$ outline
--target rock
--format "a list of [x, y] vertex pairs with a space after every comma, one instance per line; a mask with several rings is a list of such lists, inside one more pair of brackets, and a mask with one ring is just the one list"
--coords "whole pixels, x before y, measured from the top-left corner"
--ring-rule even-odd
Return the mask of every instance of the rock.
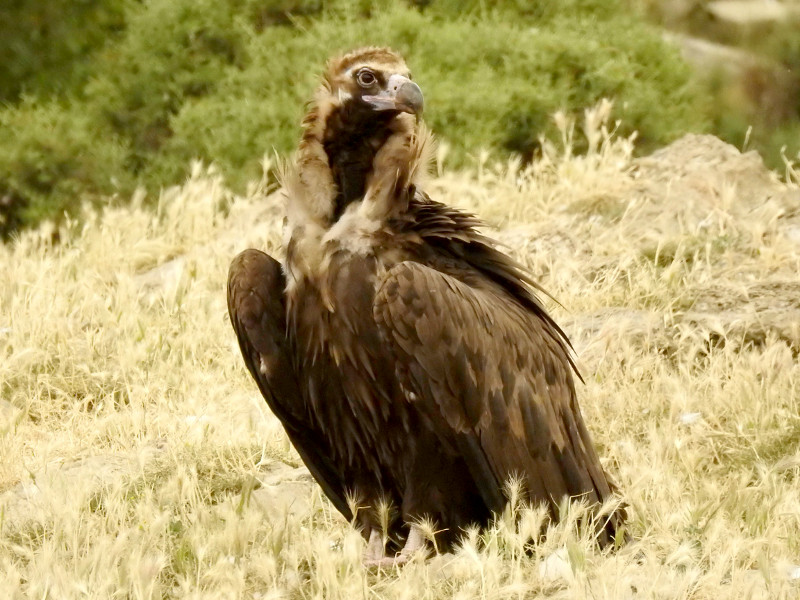
[[786, 229], [785, 233], [787, 238], [792, 242], [800, 247], [800, 225], [792, 225]]
[[[268, 470], [258, 478], [261, 486], [249, 493], [249, 504], [254, 504], [264, 513], [268, 520], [273, 521], [305, 515], [310, 511], [312, 493], [316, 484], [311, 475], [305, 467], [292, 467], [281, 462], [277, 461], [271, 463]], [[246, 499], [241, 495], [235, 500], [236, 504], [242, 503]]]
[[692, 425], [700, 421], [702, 417], [702, 413], [698, 412], [687, 412], [679, 414], [679, 424], [688, 426]]
[[738, 287], [730, 286], [712, 285], [698, 291], [691, 310], [676, 315], [675, 322], [684, 325], [686, 331], [695, 331], [699, 336], [710, 336], [712, 342], [727, 344], [734, 340], [737, 345], [764, 346], [769, 338], [781, 340], [792, 348], [800, 350], [800, 282], [781, 279], [769, 279], [750, 283], [745, 283]]
[[276, 485], [287, 482], [293, 482], [314, 483], [313, 477], [305, 466], [295, 467], [279, 461], [273, 461], [263, 474], [259, 477], [259, 481], [265, 485]]
[[677, 45], [684, 59], [704, 77], [713, 77], [719, 89], [718, 93], [751, 115], [758, 114], [764, 123], [779, 124], [796, 114], [799, 94], [797, 75], [778, 60], [737, 48], [675, 33], [664, 33], [665, 39]]
[[701, 244], [706, 237], [711, 242], [716, 236], [734, 241], [738, 237], [749, 236], [757, 245], [759, 236], [774, 234], [800, 222], [796, 191], [780, 182], [775, 174], [767, 169], [756, 152], [743, 152], [713, 136], [690, 134], [649, 156], [635, 161], [638, 185], [626, 195], [638, 199], [634, 219], [630, 219], [626, 231], [621, 232], [632, 243], [639, 244], [645, 256], [664, 256], [664, 251], [671, 252], [685, 242]]
[[689, 349], [703, 351], [711, 346], [762, 347], [772, 339], [782, 341], [795, 351], [800, 351], [800, 283], [789, 281], [756, 282], [741, 288], [713, 286], [699, 292], [693, 309], [668, 314], [614, 307], [562, 320], [562, 326], [572, 342], [582, 371], [591, 373], [604, 361], [617, 359], [617, 353], [625, 353], [630, 346], [644, 349], [653, 348], [670, 355]]
[[136, 275], [134, 279], [142, 292], [153, 292], [161, 290], [174, 290], [178, 286], [185, 271], [186, 257], [179, 256], [153, 268], [143, 273]]
[[730, 77], [737, 78], [743, 76], [749, 70], [764, 64], [764, 59], [744, 50], [698, 38], [670, 32], [666, 32], [664, 36], [668, 41], [678, 46], [684, 59], [699, 71], [704, 72], [722, 72]]
[[721, 21], [739, 26], [758, 25], [768, 23], [780, 24], [798, 15], [796, 10], [783, 3], [772, 0], [718, 0], [707, 3], [705, 8], [712, 16]]
[[53, 462], [31, 476], [29, 480], [20, 483], [0, 496], [0, 512], [3, 516], [1, 523], [4, 534], [47, 523], [55, 519], [55, 515], [67, 512], [78, 514], [83, 506], [94, 501], [107, 489], [121, 485], [126, 485], [157, 459], [163, 450], [156, 447], [148, 447], [136, 453], [107, 453], [71, 460]]
[[618, 234], [645, 256], [666, 264], [665, 277], [671, 260], [679, 264], [693, 259], [693, 253], [717, 240], [726, 245], [720, 252], [722, 268], [735, 270], [735, 277], [696, 282], [681, 291], [680, 300], [668, 314], [614, 307], [566, 320], [561, 324], [569, 334], [582, 362], [588, 363], [589, 370], [624, 345], [655, 346], [669, 354], [689, 348], [700, 349], [715, 345], [762, 346], [769, 338], [781, 340], [794, 349], [800, 350], [800, 287], [789, 255], [777, 254], [769, 273], [764, 273], [764, 262], [759, 257], [762, 240], [779, 240], [773, 251], [791, 253], [800, 239], [800, 191], [781, 183], [755, 152], [743, 152], [713, 136], [689, 134], [649, 156], [636, 160], [634, 186], [623, 194], [620, 201], [636, 206]]
[[[742, 153], [735, 147], [712, 135], [696, 134], [687, 134], [671, 144], [646, 157], [637, 160], [636, 165], [642, 177], [652, 180], [657, 184], [669, 181], [683, 188], [702, 187], [702, 191], [707, 194], [710, 187], [720, 191], [725, 185], [736, 184], [739, 192], [745, 192], [748, 198], [767, 196], [776, 190], [785, 191], [784, 186], [778, 182], [776, 176], [766, 168], [760, 155], [754, 151]], [[698, 180], [702, 180], [702, 185], [698, 185]]]
[[249, 501], [256, 504], [270, 521], [284, 520], [288, 517], [300, 517], [309, 513], [313, 488], [315, 484], [308, 482], [285, 482], [278, 485], [266, 485], [252, 492]]

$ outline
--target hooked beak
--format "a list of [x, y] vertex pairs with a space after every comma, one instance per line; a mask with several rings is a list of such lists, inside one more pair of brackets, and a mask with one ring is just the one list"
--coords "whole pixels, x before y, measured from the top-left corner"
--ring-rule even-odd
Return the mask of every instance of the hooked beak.
[[421, 90], [417, 84], [402, 75], [395, 74], [390, 76], [386, 88], [376, 95], [366, 95], [361, 98], [376, 111], [393, 110], [415, 114], [422, 113], [424, 102]]

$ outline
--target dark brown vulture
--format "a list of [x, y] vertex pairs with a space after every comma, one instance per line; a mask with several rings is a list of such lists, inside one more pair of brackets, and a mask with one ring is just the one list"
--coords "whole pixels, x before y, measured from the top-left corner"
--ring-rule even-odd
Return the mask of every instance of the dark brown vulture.
[[[564, 497], [581, 498], [595, 508], [612, 497], [613, 487], [598, 459], [577, 403], [569, 342], [532, 291], [536, 286], [523, 270], [477, 230], [481, 223], [473, 216], [430, 199], [416, 184], [425, 166], [428, 136], [419, 121], [424, 99], [401, 57], [387, 49], [366, 47], [331, 61], [305, 119], [296, 162], [281, 175], [287, 206], [285, 264], [253, 248], [238, 255], [231, 265], [228, 283], [228, 310], [248, 369], [306, 465], [337, 509], [360, 526], [367, 543], [366, 563], [400, 563], [425, 544], [419, 524], [423, 518], [436, 523], [438, 549], [450, 547], [467, 525], [485, 524], [505, 507], [504, 483], [515, 475], [523, 480], [527, 501], [547, 503], [554, 518]], [[620, 507], [596, 528], [602, 544], [614, 539], [626, 515]], [[396, 509], [389, 520], [377, 508], [388, 501]], [[358, 498], [358, 514], [352, 515], [348, 495]], [[403, 546], [399, 556], [386, 557], [386, 551]]]

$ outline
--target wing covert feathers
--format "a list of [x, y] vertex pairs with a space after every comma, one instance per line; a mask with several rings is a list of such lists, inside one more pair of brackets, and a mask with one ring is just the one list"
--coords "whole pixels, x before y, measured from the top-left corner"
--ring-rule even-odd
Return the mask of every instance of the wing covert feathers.
[[522, 477], [531, 500], [548, 502], [554, 513], [564, 496], [585, 498], [590, 504], [601, 503], [611, 498], [612, 486], [603, 471], [578, 408], [569, 357], [551, 320], [531, 312], [503, 292], [475, 288], [449, 275], [414, 262], [403, 262], [389, 270], [380, 284], [374, 303], [374, 316], [385, 341], [390, 345], [397, 361], [397, 373], [403, 386], [414, 394], [411, 401], [437, 425], [442, 438], [455, 437], [480, 488], [491, 486], [498, 491], [510, 477]]

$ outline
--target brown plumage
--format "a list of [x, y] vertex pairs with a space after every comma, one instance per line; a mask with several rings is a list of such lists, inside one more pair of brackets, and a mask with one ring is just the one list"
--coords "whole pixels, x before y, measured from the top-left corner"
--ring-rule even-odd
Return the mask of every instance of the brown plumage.
[[[365, 48], [331, 61], [307, 115], [296, 161], [281, 176], [287, 200], [287, 241], [284, 267], [258, 250], [245, 250], [231, 265], [228, 286], [228, 308], [248, 369], [309, 469], [338, 510], [348, 519], [355, 518], [369, 542], [367, 559], [381, 563], [387, 536], [390, 549], [406, 541], [400, 561], [422, 544], [417, 522], [426, 518], [436, 522], [438, 548], [451, 546], [465, 526], [486, 523], [507, 504], [503, 486], [510, 477], [521, 476], [529, 501], [547, 503], [554, 518], [564, 497], [580, 497], [595, 507], [612, 497], [613, 487], [600, 465], [577, 404], [569, 342], [532, 292], [536, 285], [522, 269], [477, 231], [478, 219], [432, 200], [417, 187], [426, 161], [428, 136], [419, 121], [423, 98], [400, 56], [387, 49]], [[620, 507], [597, 531], [602, 544], [612, 540], [626, 515]], [[376, 508], [387, 500], [397, 509], [387, 523]], [[358, 498], [358, 514], [352, 514], [347, 495]]]

